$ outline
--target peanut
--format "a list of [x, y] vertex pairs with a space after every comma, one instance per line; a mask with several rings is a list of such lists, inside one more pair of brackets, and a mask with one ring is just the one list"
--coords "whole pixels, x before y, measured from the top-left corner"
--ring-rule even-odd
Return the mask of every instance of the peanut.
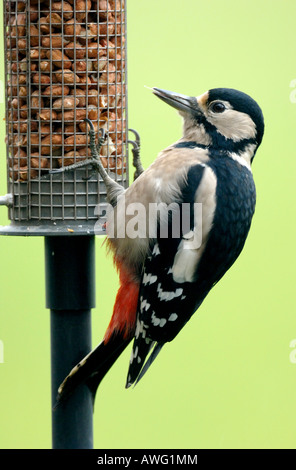
[[50, 76], [48, 75], [37, 73], [36, 73], [32, 75], [32, 81], [34, 84], [47, 85], [51, 82]]
[[90, 42], [87, 47], [88, 58], [97, 58], [98, 56], [98, 43], [94, 42]]
[[33, 112], [35, 112], [44, 106], [44, 101], [42, 97], [41, 98], [38, 90], [36, 90], [32, 93], [31, 104], [31, 108]]
[[33, 24], [34, 21], [37, 21], [38, 17], [38, 6], [36, 5], [30, 5], [30, 20]]
[[98, 108], [96, 106], [92, 105], [91, 105], [89, 106], [88, 107], [88, 118], [93, 121], [97, 121], [98, 119]]
[[57, 118], [60, 120], [68, 121], [83, 120], [86, 118], [86, 111], [87, 110], [78, 108], [76, 111], [72, 110], [70, 111], [66, 111], [59, 113], [58, 112]]
[[51, 68], [51, 62], [47, 60], [42, 60], [41, 62], [40, 60], [39, 66], [41, 71], [44, 72], [50, 72]]
[[27, 49], [27, 40], [25, 39], [19, 39], [17, 43], [19, 52], [24, 53], [22, 54], [26, 53]]
[[56, 149], [57, 147], [61, 147], [62, 145], [63, 140], [62, 135], [58, 134], [51, 134], [44, 137], [41, 141], [41, 154], [44, 155], [50, 155], [51, 148], [52, 149]]
[[79, 155], [85, 158], [87, 157], [91, 157], [91, 151], [89, 147], [85, 147], [81, 149], [79, 149]]
[[64, 47], [62, 46], [68, 43], [68, 41], [62, 38], [60, 33], [57, 33], [42, 37], [41, 42], [42, 46], [45, 48], [52, 48], [56, 49]]
[[72, 59], [83, 59], [85, 56], [85, 48], [80, 44], [76, 42], [72, 42], [68, 44], [67, 44], [64, 49], [68, 57]]
[[48, 23], [45, 17], [41, 17], [39, 21], [39, 27], [40, 29], [43, 34], [50, 34], [52, 31], [52, 29]]
[[18, 81], [19, 85], [27, 84], [26, 83], [27, 78], [25, 74], [19, 74], [18, 77]]
[[35, 179], [38, 175], [38, 171], [34, 169], [31, 169], [29, 173], [29, 171], [27, 166], [22, 168], [19, 171], [19, 179], [22, 181], [26, 181], [29, 179]]
[[72, 65], [72, 69], [75, 73], [79, 74], [80, 73], [86, 72], [87, 67], [87, 63], [84, 61], [80, 61], [76, 62], [76, 60]]
[[26, 32], [26, 14], [24, 13], [20, 13], [15, 17], [11, 30], [11, 36], [12, 38], [16, 37], [20, 38], [19, 37], [25, 36]]
[[88, 103], [89, 105], [93, 105], [97, 106], [98, 104], [98, 90], [96, 89], [90, 89], [88, 93]]
[[112, 15], [110, 11], [111, 9], [110, 3], [105, 0], [99, 0], [99, 6], [100, 10], [99, 13], [100, 19], [106, 20], [112, 18]]
[[39, 127], [39, 131], [41, 134], [42, 135], [46, 135], [51, 133], [51, 127], [50, 125], [41, 123]]
[[52, 85], [48, 87], [41, 93], [46, 96], [52, 96], [54, 97], [59, 96], [68, 95], [70, 91], [70, 89], [67, 85], [61, 86], [63, 85]]
[[72, 18], [73, 16], [73, 9], [71, 5], [67, 1], [63, 1], [61, 2], [53, 2], [52, 5], [52, 10], [55, 11], [59, 12], [59, 14], [63, 16], [64, 19], [68, 20]]
[[[108, 64], [110, 65], [106, 67], [102, 74], [99, 78], [99, 82], [100, 86], [103, 85], [105, 85], [109, 83], [114, 83], [116, 80], [116, 70], [115, 66], [112, 64]], [[117, 81], [121, 81], [119, 80], [117, 80]]]
[[71, 95], [75, 95], [78, 100], [78, 106], [81, 107], [85, 107], [86, 105], [86, 91], [82, 89], [78, 88], [71, 90]]
[[64, 166], [68, 166], [71, 165], [76, 162], [82, 161], [84, 158], [80, 156], [78, 152], [73, 150], [69, 151], [64, 154], [64, 158], [59, 158], [58, 161], [60, 167]]
[[30, 25], [30, 45], [34, 47], [39, 45], [39, 32], [35, 25], [31, 24], [33, 25]]
[[[22, 59], [19, 63], [19, 70], [23, 72], [26, 72], [27, 70], [27, 58]], [[18, 64], [14, 64], [12, 65], [16, 65]]]
[[76, 18], [78, 22], [82, 22], [85, 18], [86, 16], [86, 12], [91, 9], [91, 0], [76, 0], [75, 4], [76, 14]]
[[27, 87], [21, 86], [20, 88], [19, 86], [19, 91], [18, 96], [22, 97], [26, 97], [27, 95]]
[[52, 61], [53, 65], [60, 68], [70, 69], [72, 64], [68, 57], [59, 50], [48, 50], [46, 53], [47, 58]]
[[28, 117], [28, 111], [26, 103], [25, 105], [21, 106], [20, 109], [20, 114], [21, 118], [27, 119]]
[[109, 0], [109, 3], [112, 10], [120, 11], [121, 7], [121, 0]]
[[65, 23], [64, 28], [64, 34], [67, 36], [69, 36], [69, 39], [73, 39], [74, 37], [79, 35], [81, 31], [81, 25], [74, 20], [75, 19], [71, 19]]
[[[39, 143], [39, 134], [37, 133], [32, 133], [30, 136], [30, 145], [32, 149], [37, 147], [38, 149]], [[22, 144], [23, 145], [27, 145], [28, 143], [27, 135], [26, 137], [25, 135]]]
[[77, 38], [82, 45], [85, 46], [86, 46], [86, 44], [91, 42], [93, 40], [93, 36], [88, 34], [88, 30], [86, 28], [82, 27], [80, 33]]
[[54, 72], [53, 76], [55, 77], [56, 82], [75, 85], [73, 84], [77, 83], [81, 82], [80, 81], [79, 77], [72, 71], [67, 69], [68, 70], [65, 70], [61, 69]]
[[92, 83], [90, 77], [89, 77], [86, 75], [81, 75], [79, 79], [79, 87], [81, 88], [85, 88], [91, 86]]
[[72, 124], [70, 125], [66, 125], [64, 129], [64, 134], [67, 135], [72, 135], [76, 133], [77, 131], [77, 127]]
[[110, 36], [114, 33], [115, 29], [115, 24], [113, 23], [101, 22], [103, 23], [99, 23], [99, 36]]
[[71, 109], [78, 105], [79, 103], [79, 99], [72, 97], [64, 97], [66, 98], [61, 98], [54, 101], [53, 104], [53, 109], [57, 110], [66, 109]]
[[46, 51], [41, 49], [41, 50], [37, 49], [31, 49], [30, 52], [30, 59], [33, 60], [38, 60], [42, 59], [46, 57]]
[[54, 110], [48, 109], [44, 109], [39, 113], [37, 113], [37, 118], [43, 120], [47, 121], [49, 120], [53, 120], [57, 119], [57, 114]]
[[41, 158], [39, 157], [39, 153], [35, 152], [37, 153], [31, 154], [31, 158], [30, 160], [31, 164], [31, 168], [40, 169], [48, 168], [49, 167], [49, 163], [48, 158]]
[[[79, 128], [82, 132], [87, 133], [88, 133], [89, 128], [88, 127], [87, 123], [84, 121], [79, 123]], [[99, 127], [97, 122], [93, 122], [94, 129], [97, 134], [98, 130]]]
[[18, 165], [14, 165], [12, 170], [10, 172], [10, 177], [15, 180], [26, 181], [29, 179], [33, 179], [37, 177], [39, 172], [34, 169], [31, 169], [29, 174], [28, 166], [27, 165], [20, 168], [19, 169]]
[[76, 136], [73, 135], [68, 137], [64, 140], [64, 147], [66, 151], [69, 151], [75, 149], [73, 148], [81, 147], [85, 147], [86, 145], [89, 141], [89, 136], [88, 136], [84, 134], [76, 134]]
[[48, 24], [56, 28], [61, 29], [62, 25], [62, 20], [61, 16], [57, 13], [51, 12], [53, 13], [48, 14], [46, 18]]
[[26, 151], [20, 148], [18, 148], [14, 153], [13, 164], [16, 165], [23, 166], [27, 165], [27, 156]]
[[23, 100], [19, 100], [16, 98], [14, 98], [11, 102], [12, 107], [17, 110], [19, 107], [20, 106], [24, 105], [23, 104]]

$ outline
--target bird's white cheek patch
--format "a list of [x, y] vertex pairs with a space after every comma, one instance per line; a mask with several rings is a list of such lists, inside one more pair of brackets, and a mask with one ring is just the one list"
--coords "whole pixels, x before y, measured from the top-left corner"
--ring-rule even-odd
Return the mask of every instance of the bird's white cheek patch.
[[255, 138], [256, 134], [256, 128], [255, 124], [248, 114], [231, 109], [228, 109], [225, 113], [219, 114], [215, 114], [215, 116], [207, 116], [208, 121], [214, 125], [219, 133], [225, 137], [225, 138], [233, 140], [234, 142], [238, 142], [245, 139]]

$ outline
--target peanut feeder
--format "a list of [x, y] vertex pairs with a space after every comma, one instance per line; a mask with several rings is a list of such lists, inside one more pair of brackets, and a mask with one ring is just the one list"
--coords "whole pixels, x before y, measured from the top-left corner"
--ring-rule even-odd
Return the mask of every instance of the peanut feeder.
[[82, 161], [89, 157], [86, 117], [92, 121], [96, 130], [103, 127], [108, 137], [101, 150], [102, 164], [123, 185], [127, 185], [127, 130], [126, 83], [125, 0], [74, 0], [62, 1], [40, 0], [6, 0], [4, 6], [6, 70], [6, 129], [8, 192], [12, 194], [13, 202], [8, 213], [14, 227], [23, 227], [26, 221], [26, 231], [40, 233], [42, 220], [49, 226], [63, 226], [65, 222], [93, 221], [97, 218], [95, 211], [96, 204], [105, 202], [104, 186], [97, 174], [88, 180], [89, 173], [87, 168], [63, 174], [48, 174], [51, 170]]

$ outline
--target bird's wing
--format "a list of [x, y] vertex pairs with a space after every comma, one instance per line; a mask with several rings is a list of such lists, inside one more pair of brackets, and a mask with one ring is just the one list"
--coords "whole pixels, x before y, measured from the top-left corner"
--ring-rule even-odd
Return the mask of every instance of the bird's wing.
[[[169, 219], [169, 228], [167, 238], [161, 238], [161, 220], [159, 224], [158, 237], [145, 261], [139, 296], [137, 324], [127, 381], [127, 387], [139, 381], [153, 361], [164, 343], [173, 339], [189, 319], [202, 302], [208, 292], [205, 288], [199, 289], [198, 270], [199, 263], [206, 244], [207, 237], [211, 229], [214, 215], [216, 182], [215, 176], [206, 165], [197, 164], [189, 169], [181, 194], [181, 198], [178, 202], [181, 209], [180, 214], [181, 220], [189, 212], [189, 225], [184, 233], [180, 233], [179, 237], [173, 232], [174, 214]], [[202, 204], [202, 211], [194, 211], [194, 203]], [[148, 353], [152, 353], [145, 364]], [[196, 288], [192, 289], [192, 283], [195, 283]]]

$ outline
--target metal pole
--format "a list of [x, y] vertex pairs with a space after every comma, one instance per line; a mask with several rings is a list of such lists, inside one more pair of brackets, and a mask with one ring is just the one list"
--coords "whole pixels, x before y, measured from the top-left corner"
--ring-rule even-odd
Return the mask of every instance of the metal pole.
[[[91, 349], [91, 310], [95, 305], [95, 243], [94, 236], [77, 236], [45, 236], [46, 305], [51, 311], [51, 370], [52, 392], [52, 408], [55, 405], [58, 387], [69, 372]], [[93, 407], [91, 394], [87, 386], [81, 385], [67, 400], [52, 411], [52, 445], [54, 449], [93, 449]]]

